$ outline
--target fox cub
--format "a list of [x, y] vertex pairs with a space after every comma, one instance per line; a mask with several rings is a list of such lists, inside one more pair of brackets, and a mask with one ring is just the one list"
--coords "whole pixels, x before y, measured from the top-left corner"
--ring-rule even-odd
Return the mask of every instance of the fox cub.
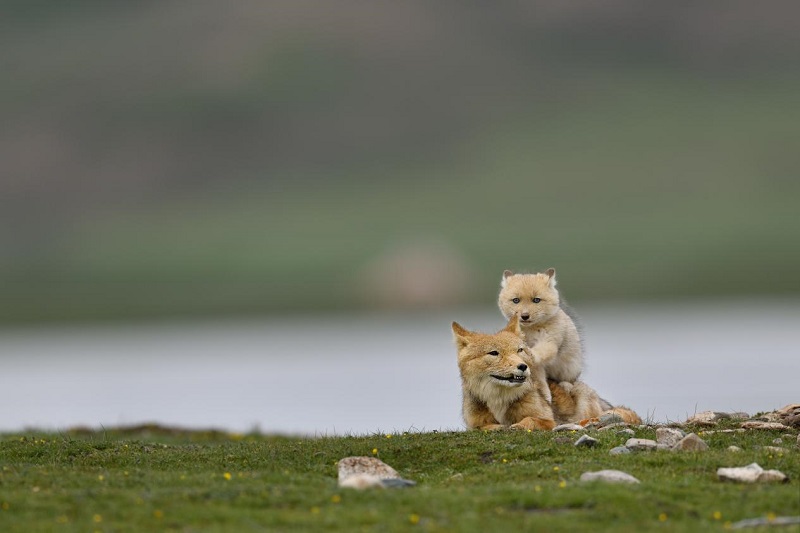
[[601, 399], [593, 389], [581, 381], [573, 384], [548, 382], [542, 366], [533, 361], [524, 342], [517, 317], [512, 316], [505, 328], [496, 334], [485, 334], [469, 331], [453, 321], [452, 328], [458, 351], [458, 364], [462, 380], [463, 414], [468, 429], [493, 430], [502, 428], [551, 430], [557, 423], [576, 422], [584, 425], [607, 413], [615, 413], [626, 423], [642, 423], [636, 413], [624, 407], [615, 408]]
[[575, 382], [582, 372], [584, 361], [582, 343], [576, 325], [567, 313], [561, 307], [559, 293], [556, 289], [555, 269], [551, 268], [544, 273], [526, 274], [515, 274], [508, 270], [504, 271], [498, 301], [499, 308], [507, 320], [517, 314], [526, 343], [530, 348], [535, 361], [543, 365], [548, 379], [558, 382]]

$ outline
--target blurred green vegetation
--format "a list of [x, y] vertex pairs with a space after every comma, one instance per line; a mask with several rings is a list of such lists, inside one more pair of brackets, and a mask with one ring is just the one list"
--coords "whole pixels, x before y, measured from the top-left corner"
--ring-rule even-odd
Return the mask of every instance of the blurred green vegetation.
[[[492, 16], [477, 6], [448, 16], [435, 6], [419, 7], [395, 22], [347, 3], [344, 12], [364, 17], [361, 22], [328, 12], [312, 23], [278, 2], [264, 8], [239, 6], [217, 21], [212, 4], [200, 2], [198, 10], [148, 3], [119, 12], [90, 3], [92, 17], [64, 9], [44, 15], [15, 3], [17, 30], [0, 38], [8, 79], [0, 100], [3, 173], [0, 269], [0, 322], [355, 309], [376, 306], [364, 284], [364, 270], [380, 256], [404, 244], [434, 243], [456, 252], [469, 274], [469, 287], [441, 304], [492, 305], [502, 270], [557, 268], [562, 292], [570, 301], [768, 295], [795, 297], [800, 293], [800, 226], [796, 217], [800, 186], [800, 70], [787, 67], [798, 55], [797, 41], [753, 23], [733, 45], [716, 50], [712, 45], [736, 32], [718, 28], [697, 36], [696, 51], [675, 39], [687, 28], [638, 13], [634, 3], [620, 2], [615, 9], [634, 18], [617, 23], [640, 31], [619, 34], [608, 20], [592, 21], [576, 13], [542, 18], [492, 6]], [[427, 20], [444, 24], [428, 35], [418, 28]], [[285, 27], [276, 27], [274, 11], [285, 16]]]

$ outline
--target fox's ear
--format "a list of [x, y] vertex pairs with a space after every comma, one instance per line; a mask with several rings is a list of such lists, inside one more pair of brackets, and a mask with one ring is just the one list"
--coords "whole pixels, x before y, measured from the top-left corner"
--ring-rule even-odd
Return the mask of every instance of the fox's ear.
[[518, 316], [516, 313], [513, 313], [504, 329], [502, 331], [510, 332], [516, 335], [521, 336], [521, 331]]
[[501, 288], [505, 288], [507, 278], [515, 274], [510, 270], [504, 270], [502, 279], [501, 280]]
[[469, 331], [462, 327], [461, 325], [454, 321], [451, 326], [454, 334], [454, 338], [458, 347], [461, 348], [469, 344], [469, 337], [472, 336], [472, 332]]
[[550, 279], [550, 285], [551, 287], [555, 287], [556, 283], [556, 278], [555, 276], [556, 272], [554, 268], [548, 268], [545, 273], [547, 274]]

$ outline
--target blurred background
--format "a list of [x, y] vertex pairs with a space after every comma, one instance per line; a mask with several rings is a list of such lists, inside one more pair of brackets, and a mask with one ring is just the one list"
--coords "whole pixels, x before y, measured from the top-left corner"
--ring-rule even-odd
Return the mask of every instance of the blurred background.
[[169, 319], [246, 319], [270, 323], [291, 318], [443, 312], [442, 332], [449, 343], [449, 323], [462, 310], [485, 310], [501, 325], [494, 303], [502, 270], [557, 269], [561, 291], [577, 310], [602, 305], [676, 304], [676, 313], [693, 302], [722, 302], [722, 308], [781, 300], [781, 309], [798, 310], [800, 255], [800, 6], [795, 2], [673, 2], [643, 5], [635, 0], [596, 2], [386, 2], [290, 0], [216, 2], [204, 0], [34, 2], [7, 0], [0, 4], [0, 320], [6, 331], [103, 322], [126, 324]]

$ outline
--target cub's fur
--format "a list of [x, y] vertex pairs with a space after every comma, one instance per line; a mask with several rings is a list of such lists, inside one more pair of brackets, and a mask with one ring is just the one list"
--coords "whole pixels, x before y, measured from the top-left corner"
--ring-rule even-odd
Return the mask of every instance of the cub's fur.
[[503, 274], [498, 301], [499, 308], [507, 319], [516, 314], [519, 318], [522, 331], [535, 361], [543, 365], [548, 379], [560, 382], [575, 382], [579, 377], [583, 369], [584, 360], [582, 344], [579, 333], [574, 322], [561, 306], [559, 293], [556, 289], [555, 269], [550, 268], [545, 273], [527, 274], [515, 274], [507, 269]]
[[505, 328], [493, 335], [468, 331], [454, 321], [452, 327], [458, 350], [458, 363], [462, 381], [463, 403], [463, 414], [467, 427], [471, 429], [500, 429], [506, 427], [517, 429], [537, 429], [550, 430], [558, 423], [574, 422], [587, 423], [606, 413], [615, 412], [627, 423], [641, 423], [640, 418], [634, 412], [624, 408], [613, 408], [601, 399], [591, 387], [579, 381], [575, 384], [548, 382], [542, 365], [535, 363], [524, 342], [517, 317], [512, 316]]

